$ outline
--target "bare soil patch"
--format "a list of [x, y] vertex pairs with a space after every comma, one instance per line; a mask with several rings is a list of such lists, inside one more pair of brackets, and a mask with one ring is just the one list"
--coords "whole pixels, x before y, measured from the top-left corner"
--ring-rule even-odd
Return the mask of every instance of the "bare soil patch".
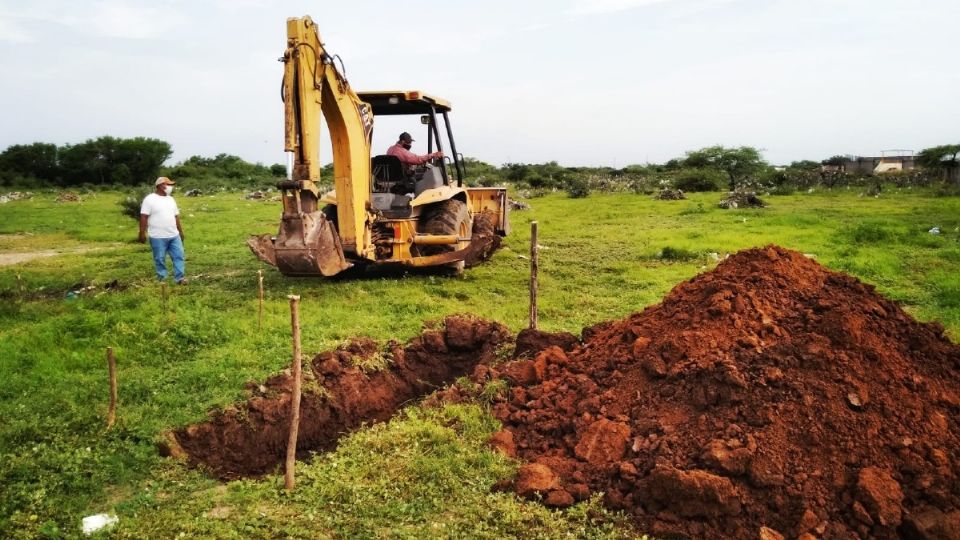
[[100, 250], [105, 248], [99, 247], [75, 247], [73, 248], [58, 250], [35, 250], [29, 251], [0, 253], [0, 266], [9, 266], [28, 262], [32, 260], [51, 257], [68, 254], [86, 253]]

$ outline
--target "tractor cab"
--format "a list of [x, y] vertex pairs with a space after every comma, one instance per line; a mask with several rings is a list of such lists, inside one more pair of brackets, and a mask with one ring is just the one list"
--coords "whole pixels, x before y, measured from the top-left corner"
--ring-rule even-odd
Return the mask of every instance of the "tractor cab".
[[[379, 91], [358, 93], [359, 98], [371, 106], [374, 117], [381, 116], [417, 115], [427, 130], [426, 153], [443, 150], [445, 158], [437, 159], [413, 168], [406, 166], [395, 156], [385, 155], [373, 155], [371, 159], [372, 189], [372, 205], [383, 213], [402, 214], [410, 211], [412, 202], [426, 191], [444, 186], [462, 187], [465, 171], [462, 156], [457, 152], [449, 119], [450, 103], [442, 99], [416, 91]], [[446, 136], [445, 140], [439, 127], [441, 118]], [[451, 173], [455, 174], [455, 184]]]

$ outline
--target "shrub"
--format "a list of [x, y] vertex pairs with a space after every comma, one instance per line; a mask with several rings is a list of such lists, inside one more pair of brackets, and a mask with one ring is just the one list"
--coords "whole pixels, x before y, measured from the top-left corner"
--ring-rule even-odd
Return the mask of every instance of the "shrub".
[[700, 168], [687, 168], [680, 171], [673, 177], [673, 184], [675, 188], [687, 192], [696, 192], [719, 191], [725, 180], [724, 174], [716, 170]]
[[590, 192], [590, 187], [588, 181], [582, 178], [576, 177], [572, 177], [566, 183], [566, 191], [571, 198], [584, 198], [589, 196]]
[[664, 260], [681, 261], [696, 259], [699, 255], [692, 251], [682, 248], [677, 248], [670, 246], [665, 246], [661, 251], [660, 258]]
[[859, 244], [870, 243], [877, 243], [890, 240], [893, 236], [891, 232], [880, 224], [867, 222], [869, 223], [859, 223], [851, 230], [851, 236], [854, 242]]
[[141, 204], [143, 200], [151, 191], [136, 191], [129, 193], [117, 203], [120, 206], [122, 214], [136, 220], [139, 220]]

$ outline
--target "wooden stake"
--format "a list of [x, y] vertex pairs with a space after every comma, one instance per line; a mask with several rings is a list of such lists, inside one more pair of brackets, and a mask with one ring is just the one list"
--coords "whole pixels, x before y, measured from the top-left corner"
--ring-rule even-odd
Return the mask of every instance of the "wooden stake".
[[285, 470], [285, 486], [286, 490], [293, 490], [295, 483], [294, 475], [300, 411], [301, 391], [301, 346], [299, 312], [299, 303], [300, 297], [296, 295], [288, 295], [290, 301], [292, 334], [293, 338], [293, 359], [292, 363], [293, 393], [291, 400], [291, 422], [286, 455]]
[[530, 294], [529, 328], [536, 330], [538, 325], [538, 304], [537, 306], [538, 287], [538, 221], [531, 221], [531, 246], [530, 250], [531, 258]]
[[259, 298], [258, 325], [258, 331], [262, 331], [263, 308], [264, 296], [263, 277], [263, 273], [262, 269], [258, 271]]
[[106, 351], [108, 364], [110, 391], [110, 399], [107, 422], [107, 429], [111, 428], [115, 422], [116, 417], [117, 395], [118, 397], [117, 387], [116, 368], [114, 355], [112, 347], [108, 347]]
[[167, 311], [167, 284], [164, 280], [161, 284], [162, 304], [162, 308], [165, 315]]

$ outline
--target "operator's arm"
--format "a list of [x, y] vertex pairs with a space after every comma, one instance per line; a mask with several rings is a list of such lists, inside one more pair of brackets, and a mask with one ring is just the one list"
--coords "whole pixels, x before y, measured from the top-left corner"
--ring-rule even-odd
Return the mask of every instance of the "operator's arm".
[[141, 244], [146, 242], [146, 232], [148, 216], [147, 214], [143, 214], [141, 213], [139, 217], [139, 231], [138, 240]]
[[410, 165], [420, 165], [429, 161], [434, 158], [442, 158], [444, 154], [440, 151], [434, 152], [430, 154], [419, 156], [403, 148], [397, 148], [392, 153], [403, 163]]
[[176, 215], [175, 218], [177, 230], [178, 230], [181, 241], [185, 241], [185, 236], [181, 225], [181, 221], [179, 215]]

